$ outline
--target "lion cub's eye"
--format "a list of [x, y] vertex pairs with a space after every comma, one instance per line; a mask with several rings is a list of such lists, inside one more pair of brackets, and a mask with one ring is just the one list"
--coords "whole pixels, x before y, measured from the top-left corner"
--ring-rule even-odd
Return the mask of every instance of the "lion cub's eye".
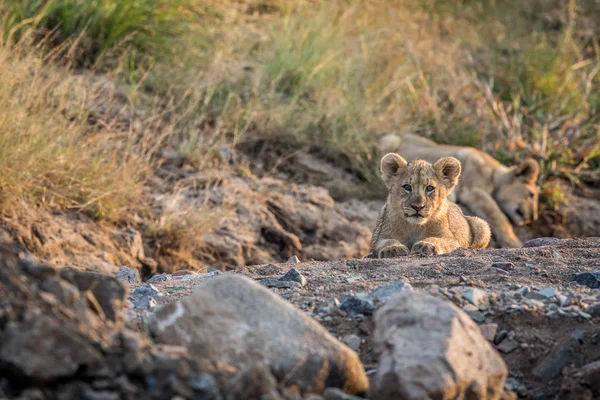
[[431, 193], [436, 189], [433, 186], [429, 185], [425, 187], [426, 191], [426, 192]]
[[404, 185], [403, 186], [404, 190], [408, 192], [410, 192], [412, 189], [411, 185], [406, 184]]

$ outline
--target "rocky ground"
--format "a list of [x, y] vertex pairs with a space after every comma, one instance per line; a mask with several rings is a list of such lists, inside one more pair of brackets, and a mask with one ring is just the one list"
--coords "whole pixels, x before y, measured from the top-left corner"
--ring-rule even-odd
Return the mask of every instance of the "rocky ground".
[[[284, 264], [269, 264], [244, 268], [234, 273], [247, 276], [265, 285], [318, 321], [336, 337], [358, 352], [368, 375], [374, 377], [380, 367], [374, 339], [374, 313], [392, 294], [409, 291], [426, 293], [457, 305], [478, 324], [483, 335], [501, 355], [508, 367], [509, 376], [504, 385], [520, 397], [545, 399], [596, 398], [600, 393], [597, 377], [600, 365], [600, 332], [597, 325], [600, 319], [600, 265], [597, 260], [600, 253], [600, 239], [570, 240], [541, 238], [529, 241], [523, 249], [458, 250], [449, 255], [427, 258], [410, 257], [390, 260], [355, 260], [298, 263], [294, 258]], [[155, 305], [173, 302], [189, 296], [195, 288], [219, 273], [215, 271], [208, 274], [186, 274], [155, 276], [150, 284], [140, 285], [134, 283], [127, 307], [129, 323], [136, 329], [146, 329], [150, 311]], [[424, 352], [429, 344], [416, 342]]]

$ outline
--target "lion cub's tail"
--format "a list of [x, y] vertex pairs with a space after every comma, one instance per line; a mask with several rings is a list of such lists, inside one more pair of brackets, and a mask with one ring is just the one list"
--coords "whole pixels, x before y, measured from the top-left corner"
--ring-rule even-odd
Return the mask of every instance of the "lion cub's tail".
[[470, 228], [470, 247], [475, 248], [483, 248], [487, 247], [491, 239], [491, 230], [489, 224], [484, 220], [478, 217], [466, 216], [466, 218]]

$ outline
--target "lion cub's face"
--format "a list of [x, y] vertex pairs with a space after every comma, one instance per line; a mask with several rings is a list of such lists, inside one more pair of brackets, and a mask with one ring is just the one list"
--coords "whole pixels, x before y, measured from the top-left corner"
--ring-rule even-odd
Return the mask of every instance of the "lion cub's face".
[[504, 212], [510, 219], [513, 224], [519, 226], [527, 224], [538, 219], [538, 200], [539, 190], [536, 184], [537, 179], [539, 175], [539, 166], [535, 161], [530, 159], [525, 161], [519, 165], [510, 169], [497, 189], [494, 197]]
[[457, 159], [450, 157], [440, 159], [434, 165], [422, 160], [415, 160], [409, 164], [400, 155], [393, 153], [389, 153], [382, 158], [381, 167], [383, 178], [389, 190], [390, 202], [394, 211], [401, 214], [409, 223], [419, 225], [424, 224], [441, 211], [446, 197], [456, 185], [461, 172], [461, 165]]

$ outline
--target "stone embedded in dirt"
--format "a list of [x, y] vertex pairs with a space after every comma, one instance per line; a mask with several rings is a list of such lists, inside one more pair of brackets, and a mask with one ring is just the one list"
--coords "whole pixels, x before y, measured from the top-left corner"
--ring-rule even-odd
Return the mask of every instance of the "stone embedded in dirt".
[[278, 278], [282, 281], [290, 281], [299, 283], [301, 287], [302, 287], [306, 286], [307, 282], [306, 278], [301, 274], [295, 268], [291, 268], [289, 271], [280, 278]]
[[492, 268], [497, 268], [506, 271], [511, 271], [515, 269], [515, 267], [514, 263], [510, 262], [496, 262], [491, 265]]
[[407, 282], [403, 280], [398, 280], [383, 285], [370, 292], [371, 296], [380, 303], [384, 303], [391, 298], [391, 297], [404, 291], [408, 291], [412, 290], [412, 286]]
[[531, 289], [530, 288], [525, 286], [526, 287], [522, 287], [518, 289], [517, 289], [515, 293], [520, 295], [521, 296], [527, 296], [531, 291]]
[[574, 364], [577, 368], [585, 363], [585, 354], [583, 350], [584, 336], [582, 332], [578, 330], [574, 330], [571, 335], [555, 345], [551, 352], [533, 369], [533, 375], [539, 378], [552, 378], [560, 375], [564, 367], [570, 364]]
[[157, 304], [153, 297], [149, 296], [145, 296], [137, 300], [133, 301], [134, 308], [146, 310], [151, 310], [155, 308]]
[[287, 259], [286, 264], [296, 264], [300, 263], [300, 262], [299, 258], [295, 255], [292, 256]]
[[558, 299], [559, 294], [557, 291], [550, 287], [545, 287], [538, 291], [535, 291], [527, 293], [526, 297], [530, 299], [546, 301], [549, 301], [554, 299]]
[[361, 343], [361, 338], [353, 333], [342, 338], [342, 342], [352, 349], [352, 350], [357, 351], [359, 350]]
[[556, 245], [561, 242], [561, 239], [554, 237], [539, 237], [541, 238], [536, 238], [526, 241], [523, 245], [524, 248], [540, 247], [547, 246], [552, 246]]
[[497, 332], [498, 326], [496, 323], [489, 323], [485, 324], [479, 325], [480, 330], [484, 338], [490, 342], [493, 342]]
[[151, 317], [150, 329], [157, 343], [185, 346], [202, 368], [224, 374], [228, 374], [232, 367], [240, 370], [256, 364], [266, 362], [280, 384], [297, 385], [301, 392], [311, 392], [322, 393], [328, 385], [339, 387], [352, 394], [359, 394], [366, 391], [368, 384], [364, 370], [356, 353], [332, 337], [326, 329], [289, 303], [250, 279], [237, 275], [222, 275], [201, 283], [192, 295], [176, 303], [171, 303], [156, 309]]
[[190, 275], [194, 275], [194, 272], [190, 271], [186, 269], [182, 269], [184, 270], [178, 270], [172, 273], [171, 276], [173, 277], [186, 276]]
[[508, 354], [514, 351], [519, 348], [519, 343], [515, 341], [516, 340], [510, 338], [506, 338], [500, 342], [496, 345], [496, 349], [501, 352], [505, 354]]
[[590, 388], [596, 396], [600, 396], [600, 360], [585, 365], [578, 371], [581, 376], [580, 382], [584, 385]]
[[160, 296], [162, 293], [151, 283], [147, 283], [147, 284], [140, 286], [133, 290], [132, 295], [130, 296], [139, 298], [144, 297], [151, 297]]
[[480, 275], [511, 275], [508, 271], [501, 269], [493, 267], [489, 267], [481, 270], [479, 272]]
[[595, 289], [600, 288], [600, 271], [592, 271], [586, 272], [576, 273], [572, 275], [571, 280], [573, 282], [590, 287], [590, 288]]
[[600, 302], [596, 302], [594, 303], [593, 303], [589, 306], [588, 311], [589, 312], [592, 314], [596, 316], [600, 316]]
[[527, 387], [523, 384], [513, 377], [508, 377], [505, 382], [505, 386], [504, 386], [506, 390], [514, 392], [520, 397], [527, 397], [528, 393]]
[[150, 284], [162, 282], [166, 281], [171, 280], [171, 275], [170, 275], [166, 273], [160, 273], [162, 274], [155, 275], [149, 279], [147, 281], [148, 284]]
[[123, 322], [123, 312], [122, 307], [126, 293], [126, 289], [117, 278], [97, 273], [82, 271], [70, 268], [63, 268], [60, 272], [60, 277], [77, 287], [81, 291], [91, 291], [106, 316], [111, 320], [119, 324]]
[[139, 270], [134, 268], [130, 268], [123, 266], [116, 272], [116, 278], [120, 281], [132, 285], [140, 284], [141, 280]]
[[365, 315], [371, 315], [375, 311], [375, 307], [371, 298], [366, 294], [361, 294], [352, 296], [346, 296], [341, 299], [339, 307], [340, 309], [348, 314], [351, 318], [360, 314]]
[[370, 394], [372, 398], [385, 399], [464, 398], [500, 399], [504, 391], [503, 385], [507, 375], [507, 369], [503, 360], [481, 334], [476, 324], [458, 308], [449, 302], [432, 296], [410, 292], [406, 292], [394, 297], [376, 313], [374, 340], [376, 348], [380, 354], [379, 365]]
[[21, 322], [13, 322], [9, 323], [3, 335], [0, 345], [0, 360], [23, 373], [28, 379], [44, 382], [49, 382], [72, 375], [81, 369], [90, 368], [99, 368], [101, 359], [101, 355], [94, 346], [79, 335], [77, 328], [69, 324], [62, 323], [47, 316], [33, 316], [29, 320]]
[[462, 293], [462, 297], [469, 302], [480, 309], [487, 309], [489, 306], [489, 299], [487, 294], [482, 290], [475, 288], [468, 288]]
[[270, 288], [285, 289], [298, 289], [301, 287], [300, 283], [293, 281], [284, 281], [278, 278], [265, 278], [261, 280], [260, 279], [260, 283], [265, 286]]

